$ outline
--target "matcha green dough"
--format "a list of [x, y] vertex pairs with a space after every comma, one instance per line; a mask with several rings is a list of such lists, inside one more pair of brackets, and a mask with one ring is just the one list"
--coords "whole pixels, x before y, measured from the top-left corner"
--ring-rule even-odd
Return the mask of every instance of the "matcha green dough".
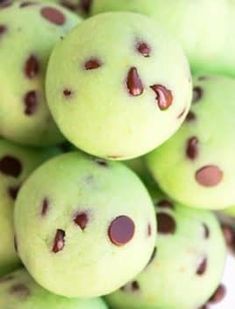
[[191, 77], [187, 61], [180, 47], [158, 27], [154, 21], [142, 15], [131, 13], [105, 13], [88, 19], [79, 25], [62, 41], [58, 43], [51, 56], [47, 73], [46, 87], [49, 106], [56, 122], [67, 139], [82, 150], [97, 156], [114, 160], [122, 160], [137, 157], [150, 151], [165, 141], [179, 128], [186, 115], [190, 105], [192, 92], [191, 85]]
[[0, 276], [1, 276], [16, 268], [20, 262], [15, 250], [14, 245], [13, 222], [13, 215], [14, 203], [19, 189], [23, 182], [35, 168], [37, 168], [42, 162], [58, 153], [59, 152], [55, 149], [36, 150], [28, 147], [19, 146], [7, 141], [0, 139], [0, 232], [1, 236], [0, 249]]
[[224, 0], [199, 0], [195, 1], [181, 0], [174, 1], [169, 0], [93, 0], [92, 14], [109, 11], [129, 11], [141, 13], [151, 17], [178, 39], [185, 51], [194, 72], [202, 71], [206, 72], [227, 74], [235, 76], [235, 64], [234, 60], [235, 48], [235, 43], [234, 39], [235, 31], [235, 2]]
[[233, 135], [235, 128], [234, 116], [235, 112], [235, 94], [234, 90], [235, 84], [235, 80], [226, 77], [206, 76], [195, 77], [194, 84], [194, 96], [191, 110], [187, 116], [186, 120], [178, 132], [168, 141], [163, 145], [146, 156], [147, 166], [160, 187], [174, 199], [188, 206], [210, 209], [221, 209], [235, 205], [235, 192], [234, 188], [235, 180], [235, 163], [234, 159], [235, 147], [235, 142]]
[[0, 5], [0, 75], [1, 93], [0, 116], [0, 133], [3, 137], [18, 143], [38, 146], [42, 146], [59, 143], [64, 139], [55, 124], [49, 112], [45, 98], [44, 87], [45, 73], [49, 56], [56, 42], [64, 37], [67, 32], [77, 24], [80, 20], [77, 16], [59, 6], [49, 3], [44, 3], [29, 1], [18, 1], [12, 4], [7, 0]]
[[211, 212], [203, 210], [192, 209], [173, 202], [166, 197], [157, 193], [155, 200], [158, 228], [158, 240], [150, 262], [143, 272], [120, 289], [105, 298], [112, 309], [121, 309], [125, 308], [132, 309], [195, 309], [201, 307], [210, 297], [218, 286], [222, 276], [225, 263], [226, 251], [226, 247], [220, 227], [214, 214]]
[[60, 156], [48, 162], [33, 173], [23, 187], [16, 202], [15, 215], [15, 227], [19, 254], [24, 264], [30, 273], [39, 284], [50, 291], [60, 295], [71, 297], [94, 297], [110, 293], [119, 288], [136, 275], [145, 267], [148, 262], [154, 247], [156, 235], [156, 224], [154, 208], [150, 197], [145, 187], [136, 175], [123, 164], [109, 162], [91, 157], [77, 152], [72, 152]]
[[38, 285], [24, 269], [21, 269], [17, 271], [7, 275], [7, 276], [0, 278], [0, 308], [5, 309], [107, 309], [107, 306], [101, 298], [87, 299], [67, 298], [53, 294]]

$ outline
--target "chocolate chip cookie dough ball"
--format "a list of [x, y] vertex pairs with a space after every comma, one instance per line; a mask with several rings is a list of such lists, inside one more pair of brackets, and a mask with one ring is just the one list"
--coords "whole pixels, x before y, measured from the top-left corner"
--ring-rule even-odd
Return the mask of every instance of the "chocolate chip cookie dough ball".
[[130, 13], [105, 13], [88, 19], [79, 25], [62, 41], [55, 48], [50, 59], [46, 84], [48, 103], [55, 120], [61, 130], [68, 140], [82, 150], [97, 156], [114, 160], [122, 160], [137, 157], [148, 152], [164, 142], [179, 128], [186, 115], [190, 105], [192, 92], [191, 85], [191, 77], [187, 61], [180, 47], [149, 18], [138, 14]]
[[64, 35], [77, 24], [80, 20], [77, 16], [59, 6], [49, 3], [43, 3], [31, 1], [18, 1], [14, 3], [4, 1], [0, 6], [0, 77], [1, 91], [0, 114], [0, 133], [3, 137], [18, 143], [38, 146], [42, 146], [59, 143], [64, 139], [55, 124], [50, 114], [48, 109], [44, 91], [44, 83], [45, 73], [49, 56], [56, 42], [63, 38]]
[[59, 295], [70, 297], [94, 297], [107, 294], [119, 288], [136, 275], [145, 267], [149, 260], [155, 244], [156, 232], [156, 224], [154, 208], [150, 197], [145, 187], [136, 175], [123, 164], [96, 159], [77, 152], [72, 152], [53, 159], [42, 166], [30, 177], [21, 190], [16, 203], [15, 214], [15, 227], [19, 254], [27, 269], [37, 282], [45, 288]]

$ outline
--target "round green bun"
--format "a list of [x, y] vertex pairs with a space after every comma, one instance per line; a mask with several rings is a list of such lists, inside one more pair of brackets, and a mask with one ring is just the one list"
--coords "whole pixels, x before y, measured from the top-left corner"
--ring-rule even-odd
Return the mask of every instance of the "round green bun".
[[18, 143], [37, 146], [43, 146], [55, 144], [61, 142], [64, 138], [59, 131], [54, 122], [51, 116], [45, 99], [44, 86], [45, 75], [48, 59], [55, 44], [61, 38], [81, 20], [77, 16], [59, 6], [49, 3], [19, 1], [1, 9], [0, 30], [0, 75], [1, 93], [0, 116], [0, 133], [3, 137]]
[[21, 269], [12, 273], [11, 273], [4, 277], [0, 278], [0, 308], [9, 309], [107, 309], [107, 306], [101, 298], [85, 299], [72, 298], [68, 298], [61, 296], [56, 295], [51, 293], [43, 288], [35, 282], [25, 269]]
[[54, 149], [49, 149], [37, 150], [27, 147], [19, 146], [0, 138], [0, 195], [1, 199], [0, 206], [0, 234], [2, 235], [0, 245], [0, 276], [14, 270], [20, 263], [14, 247], [13, 217], [14, 202], [20, 187], [24, 181], [35, 168], [39, 166], [42, 162], [58, 153], [58, 150]]
[[214, 214], [210, 211], [193, 209], [171, 201], [166, 196], [158, 195], [155, 201], [158, 225], [158, 239], [155, 250], [148, 266], [139, 275], [117, 291], [107, 296], [106, 299], [112, 309], [120, 309], [124, 308], [133, 309], [194, 309], [198, 308], [208, 300], [217, 287], [221, 280], [225, 263], [226, 253], [226, 248], [223, 236], [218, 222]]
[[223, 73], [235, 76], [235, 64], [234, 60], [235, 46], [234, 36], [235, 28], [235, 1], [213, 0], [201, 0], [197, 1], [179, 0], [175, 1], [169, 0], [133, 0], [129, 1], [125, 0], [94, 0], [91, 10], [93, 14], [110, 11], [129, 11], [141, 13], [151, 17], [160, 24], [179, 40], [187, 55], [193, 71], [200, 71], [215, 73]]
[[131, 13], [105, 13], [88, 19], [79, 25], [62, 41], [58, 43], [51, 56], [47, 73], [46, 84], [48, 103], [55, 120], [61, 130], [68, 140], [82, 150], [97, 156], [113, 160], [123, 160], [137, 157], [150, 151], [168, 139], [181, 125], [190, 106], [192, 93], [191, 84], [191, 76], [187, 61], [180, 47], [159, 28], [154, 21], [142, 15]]
[[95, 297], [110, 293], [117, 289], [139, 273], [144, 268], [148, 262], [155, 244], [156, 232], [156, 224], [154, 208], [150, 197], [145, 187], [136, 175], [124, 165], [120, 163], [107, 162], [101, 159], [97, 159], [78, 152], [72, 152], [60, 156], [48, 162], [33, 173], [21, 190], [16, 202], [15, 215], [15, 227], [19, 254], [25, 266], [38, 283], [47, 289], [57, 294], [70, 297]]
[[235, 84], [235, 80], [227, 77], [209, 76], [194, 77], [194, 95], [192, 108], [180, 130], [168, 141], [163, 145], [146, 156], [146, 161], [148, 168], [163, 190], [174, 199], [186, 205], [198, 208], [215, 209], [219, 210], [230, 206], [235, 205], [235, 163], [234, 159], [235, 147], [235, 141], [233, 138], [233, 133], [235, 129], [234, 115], [235, 111], [235, 94], [234, 90]]

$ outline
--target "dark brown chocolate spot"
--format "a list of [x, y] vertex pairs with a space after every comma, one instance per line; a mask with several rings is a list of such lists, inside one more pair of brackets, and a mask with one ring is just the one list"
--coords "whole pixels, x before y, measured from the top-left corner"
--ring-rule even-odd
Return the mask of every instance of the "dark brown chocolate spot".
[[39, 63], [37, 57], [33, 55], [31, 55], [26, 61], [24, 69], [25, 74], [27, 78], [32, 79], [38, 75], [39, 71]]
[[16, 235], [14, 235], [14, 248], [17, 253], [18, 251], [18, 244]]
[[174, 209], [174, 207], [173, 203], [168, 200], [163, 199], [165, 200], [160, 200], [157, 204], [158, 207], [163, 208], [167, 208]]
[[186, 121], [189, 122], [195, 121], [196, 119], [196, 115], [191, 111], [190, 110], [186, 117]]
[[214, 165], [210, 165], [200, 168], [195, 174], [195, 178], [199, 185], [206, 187], [212, 187], [216, 186], [222, 181], [223, 177], [223, 173], [219, 167]]
[[208, 227], [204, 222], [203, 224], [202, 227], [203, 225], [204, 234], [204, 238], [207, 239], [210, 237], [210, 231]]
[[11, 294], [16, 297], [21, 298], [26, 298], [30, 295], [30, 291], [28, 287], [21, 283], [17, 283], [19, 284], [15, 284], [10, 287], [9, 292]]
[[159, 213], [157, 214], [158, 232], [161, 234], [174, 234], [176, 229], [176, 223], [174, 219], [170, 214], [164, 213]]
[[61, 229], [57, 229], [54, 239], [54, 241], [53, 245], [52, 250], [54, 253], [58, 253], [59, 251], [63, 250], [65, 243], [65, 231]]
[[72, 96], [73, 92], [71, 89], [66, 88], [66, 89], [63, 90], [63, 95], [68, 98]]
[[33, 115], [36, 112], [38, 104], [38, 97], [36, 91], [33, 90], [26, 93], [24, 99], [25, 106], [24, 113], [29, 116]]
[[177, 117], [177, 119], [180, 119], [185, 115], [186, 109], [185, 107]]
[[203, 94], [203, 89], [201, 87], [197, 86], [193, 88], [193, 97], [192, 102], [195, 103], [197, 102], [202, 98]]
[[231, 226], [227, 224], [222, 224], [221, 228], [224, 236], [225, 241], [228, 247], [233, 247], [235, 244], [235, 232], [232, 226]]
[[3, 36], [7, 31], [7, 27], [5, 25], [1, 24], [0, 25], [0, 39], [2, 35]]
[[138, 282], [137, 281], [133, 281], [120, 288], [120, 289], [125, 292], [136, 292], [140, 290], [140, 286]]
[[151, 49], [149, 45], [145, 42], [138, 42], [136, 47], [138, 52], [141, 54], [145, 57], [150, 57]]
[[16, 158], [12, 156], [7, 155], [2, 158], [1, 157], [0, 164], [0, 172], [8, 176], [17, 177], [21, 174], [22, 170], [22, 165], [20, 161]]
[[133, 281], [131, 284], [131, 288], [133, 292], [134, 290], [134, 292], [140, 290], [140, 287], [138, 282], [137, 281]]
[[140, 78], [136, 67], [131, 67], [133, 68], [130, 68], [129, 72], [128, 72], [126, 84], [129, 91], [130, 95], [134, 96], [138, 96], [142, 94], [144, 90], [144, 88], [142, 82]]
[[147, 229], [147, 235], [150, 237], [152, 234], [152, 228], [151, 224], [148, 224]]
[[210, 297], [209, 302], [209, 303], [214, 304], [216, 304], [220, 302], [225, 298], [226, 294], [226, 290], [225, 286], [221, 284], [216, 290], [212, 296]]
[[12, 186], [8, 188], [8, 192], [10, 196], [13, 200], [16, 200], [20, 187], [19, 186], [15, 186], [15, 187]]
[[3, 9], [10, 6], [10, 4], [11, 6], [13, 2], [12, 1], [12, 0], [0, 0], [0, 9]]
[[41, 16], [50, 22], [57, 25], [61, 25], [65, 24], [66, 20], [65, 16], [62, 12], [57, 9], [53, 7], [45, 7], [41, 9]]
[[20, 8], [24, 8], [30, 6], [39, 4], [37, 3], [39, 2], [27, 1], [23, 1], [25, 2], [21, 2], [19, 6]]
[[49, 202], [47, 198], [46, 198], [42, 201], [41, 210], [41, 216], [45, 216], [48, 212], [49, 206]]
[[206, 272], [207, 266], [207, 259], [208, 258], [204, 257], [203, 258], [200, 262], [198, 267], [196, 271], [196, 274], [200, 276], [204, 274]]
[[87, 213], [83, 212], [79, 213], [77, 213], [74, 218], [73, 220], [76, 225], [77, 225], [83, 230], [85, 229], [88, 223], [89, 219]]
[[127, 216], [122, 216], [116, 217], [110, 224], [108, 230], [108, 234], [110, 239], [112, 243], [118, 246], [122, 246], [130, 242], [134, 235], [135, 231], [135, 225], [132, 219]]
[[108, 162], [106, 160], [99, 158], [95, 158], [95, 162], [99, 165], [105, 167], [109, 166], [108, 165]]
[[173, 101], [173, 96], [170, 90], [165, 87], [164, 86], [159, 84], [156, 84], [149, 87], [154, 91], [156, 95], [156, 99], [160, 110], [166, 110], [172, 105]]
[[100, 60], [96, 58], [92, 58], [88, 60], [87, 60], [84, 65], [84, 66], [86, 70], [93, 70], [98, 68], [101, 67], [102, 64]]
[[186, 154], [187, 158], [189, 158], [191, 160], [195, 160], [198, 156], [199, 152], [198, 149], [198, 145], [199, 141], [197, 137], [194, 136], [194, 137], [189, 138], [187, 142], [186, 149]]
[[80, 6], [79, 6], [82, 12], [86, 13], [84, 14], [89, 14], [92, 2], [92, 0], [80, 0]]
[[147, 266], [150, 265], [156, 256], [157, 252], [157, 247], [154, 248], [148, 263]]

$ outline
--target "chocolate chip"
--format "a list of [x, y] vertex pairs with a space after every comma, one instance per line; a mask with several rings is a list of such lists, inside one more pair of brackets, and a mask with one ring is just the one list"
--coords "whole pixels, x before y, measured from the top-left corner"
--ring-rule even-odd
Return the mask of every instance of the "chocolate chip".
[[24, 8], [30, 6], [39, 4], [37, 2], [27, 1], [23, 1], [25, 2], [21, 2], [19, 6], [20, 8]]
[[167, 208], [174, 209], [174, 207], [173, 203], [168, 200], [164, 199], [162, 200], [160, 200], [157, 204], [158, 207], [163, 208]]
[[0, 9], [3, 9], [10, 6], [10, 4], [11, 6], [13, 2], [12, 1], [12, 0], [0, 0]]
[[86, 70], [93, 70], [98, 68], [101, 67], [102, 64], [100, 60], [96, 58], [92, 58], [88, 60], [87, 60], [84, 65], [84, 66]]
[[187, 142], [186, 149], [186, 154], [187, 158], [189, 158], [191, 160], [195, 160], [198, 156], [199, 151], [198, 150], [198, 145], [199, 141], [197, 137], [194, 136], [194, 137], [189, 138]]
[[33, 90], [26, 93], [24, 98], [25, 108], [24, 113], [29, 116], [33, 115], [36, 112], [38, 104], [38, 100], [36, 91]]
[[200, 263], [197, 269], [196, 274], [200, 276], [204, 274], [206, 272], [207, 266], [207, 258], [204, 257], [200, 262]]
[[204, 222], [203, 224], [202, 227], [203, 225], [204, 234], [204, 238], [207, 239], [210, 237], [210, 231], [208, 227]]
[[95, 162], [99, 165], [105, 167], [109, 166], [108, 165], [108, 162], [106, 160], [99, 158], [95, 158]]
[[37, 57], [33, 55], [30, 55], [28, 59], [26, 60], [24, 70], [25, 74], [27, 78], [32, 79], [36, 76], [38, 75], [39, 71], [39, 63]]
[[195, 174], [195, 178], [199, 185], [206, 187], [212, 187], [216, 186], [222, 181], [223, 177], [223, 173], [219, 167], [214, 165], [210, 165], [200, 168]]
[[65, 16], [62, 12], [57, 9], [53, 7], [45, 7], [41, 9], [41, 16], [50, 22], [57, 25], [61, 25], [65, 24], [66, 20]]
[[177, 117], [177, 119], [181, 119], [184, 115], [186, 111], [186, 109], [185, 107]]
[[210, 297], [209, 302], [209, 303], [214, 304], [216, 304], [220, 302], [225, 298], [226, 294], [226, 290], [225, 286], [221, 284], [216, 290], [212, 296]]
[[140, 287], [138, 282], [137, 281], [133, 281], [131, 284], [131, 287], [132, 291], [136, 291], [140, 290]]
[[89, 14], [91, 6], [93, 0], [80, 0], [80, 6], [79, 6], [82, 11], [86, 14]]
[[21, 298], [26, 298], [30, 295], [30, 291], [28, 287], [21, 283], [17, 283], [19, 284], [15, 284], [10, 287], [9, 292], [11, 294], [16, 297]]
[[17, 177], [21, 174], [22, 170], [22, 165], [20, 161], [16, 158], [12, 156], [7, 155], [2, 158], [1, 157], [0, 164], [0, 172], [8, 176]]
[[125, 292], [136, 292], [140, 290], [140, 286], [138, 282], [137, 281], [133, 281], [129, 283], [122, 287], [121, 290]]
[[65, 239], [64, 241], [65, 235], [65, 231], [64, 231], [61, 229], [57, 229], [54, 239], [53, 247], [52, 250], [54, 253], [58, 253], [59, 251], [63, 250], [65, 243]]
[[192, 102], [195, 103], [197, 102], [202, 98], [203, 94], [203, 89], [201, 87], [197, 86], [193, 88], [193, 97]]
[[147, 266], [150, 265], [155, 258], [157, 253], [157, 247], [154, 248], [148, 263]]
[[225, 240], [228, 247], [230, 247], [234, 246], [235, 242], [235, 232], [232, 226], [231, 226], [227, 224], [222, 224], [222, 226], [221, 226], [224, 237]]
[[189, 122], [195, 121], [196, 119], [196, 115], [191, 111], [190, 110], [186, 117], [186, 121]]
[[47, 214], [49, 206], [49, 202], [47, 198], [46, 198], [42, 201], [41, 210], [41, 216], [45, 216]]
[[0, 39], [2, 35], [3, 36], [7, 31], [7, 27], [5, 25], [1, 24], [0, 25]]
[[159, 213], [157, 214], [158, 232], [161, 234], [174, 234], [176, 229], [176, 223], [174, 219], [170, 214], [164, 213]]
[[126, 84], [129, 91], [130, 95], [134, 96], [138, 96], [142, 94], [144, 90], [144, 88], [142, 82], [140, 78], [136, 67], [131, 67], [133, 68], [130, 68], [129, 72], [128, 72]]
[[159, 84], [156, 84], [149, 87], [154, 91], [156, 95], [156, 99], [160, 110], [166, 110], [172, 105], [173, 101], [173, 96], [170, 90], [165, 87], [164, 86]]
[[114, 219], [110, 224], [108, 230], [108, 235], [112, 243], [118, 246], [122, 246], [128, 243], [133, 238], [135, 231], [135, 225], [132, 219], [127, 216], [119, 216]]
[[63, 90], [63, 95], [68, 98], [69, 97], [71, 97], [73, 93], [72, 90], [66, 88], [66, 89]]
[[136, 47], [138, 52], [141, 54], [145, 57], [150, 57], [151, 49], [149, 45], [145, 42], [138, 42]]
[[10, 196], [13, 200], [16, 200], [20, 187], [18, 186], [12, 187], [14, 186], [8, 188], [8, 192]]
[[79, 213], [77, 213], [74, 218], [74, 220], [73, 220], [76, 225], [77, 225], [83, 230], [85, 229], [88, 223], [89, 219], [87, 213], [83, 212]]

